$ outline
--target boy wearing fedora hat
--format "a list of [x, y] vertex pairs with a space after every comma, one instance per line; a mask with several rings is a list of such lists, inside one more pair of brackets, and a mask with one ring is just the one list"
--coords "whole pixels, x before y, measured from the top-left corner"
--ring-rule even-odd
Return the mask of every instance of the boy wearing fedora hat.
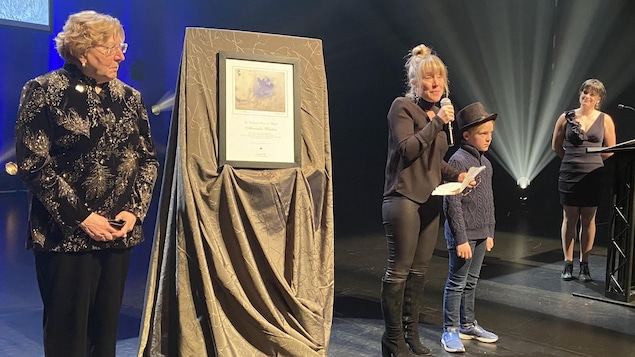
[[444, 319], [444, 329], [441, 340], [443, 348], [449, 352], [465, 352], [461, 339], [475, 339], [482, 342], [491, 343], [498, 341], [498, 336], [484, 329], [477, 323], [474, 312], [475, 290], [485, 253], [493, 248], [495, 220], [492, 184], [492, 164], [483, 154], [489, 149], [497, 115], [488, 113], [479, 101], [465, 107], [457, 113], [456, 120], [462, 139], [461, 146], [451, 157], [448, 163], [461, 172], [468, 171], [470, 167], [486, 167], [476, 178], [477, 185], [458, 194], [444, 197], [443, 208], [446, 219], [444, 232], [449, 256], [449, 272], [444, 291], [443, 315]]

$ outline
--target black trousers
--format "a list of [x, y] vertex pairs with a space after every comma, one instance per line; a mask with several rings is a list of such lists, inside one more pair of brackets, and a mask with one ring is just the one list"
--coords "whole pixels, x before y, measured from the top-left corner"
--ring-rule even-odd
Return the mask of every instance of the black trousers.
[[44, 306], [43, 325], [44, 353], [48, 357], [115, 357], [117, 330], [125, 282], [131, 256], [131, 248], [123, 250], [108, 249], [101, 251], [78, 253], [35, 252], [36, 271], [39, 288]]
[[383, 199], [382, 210], [382, 218], [387, 240], [388, 252], [387, 267], [383, 280], [396, 283], [405, 281], [410, 273], [417, 275], [425, 275], [429, 266], [436, 245], [442, 202], [440, 196], [431, 196], [425, 203], [420, 204], [402, 196], [388, 196]]

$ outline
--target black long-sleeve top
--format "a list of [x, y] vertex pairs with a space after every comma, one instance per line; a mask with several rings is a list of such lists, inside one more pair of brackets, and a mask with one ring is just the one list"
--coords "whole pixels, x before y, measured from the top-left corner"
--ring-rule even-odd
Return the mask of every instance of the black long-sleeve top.
[[431, 193], [443, 180], [456, 181], [460, 172], [449, 165], [443, 159], [448, 149], [447, 136], [443, 129], [444, 122], [437, 115], [430, 119], [423, 108], [427, 105], [436, 114], [440, 109], [420, 99], [417, 105], [412, 99], [404, 97], [398, 97], [393, 102], [387, 116], [388, 124], [388, 148], [385, 178], [384, 197], [398, 193], [418, 203], [425, 203], [429, 198]]

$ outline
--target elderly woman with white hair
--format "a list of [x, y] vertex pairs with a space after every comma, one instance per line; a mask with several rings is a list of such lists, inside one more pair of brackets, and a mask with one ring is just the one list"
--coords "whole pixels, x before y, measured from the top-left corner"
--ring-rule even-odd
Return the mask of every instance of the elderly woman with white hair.
[[143, 241], [141, 224], [147, 212], [158, 173], [158, 166], [147, 114], [139, 92], [117, 79], [119, 65], [124, 59], [127, 46], [122, 25], [115, 17], [90, 11], [83, 11], [70, 16], [55, 40], [58, 53], [66, 61], [63, 67], [28, 81], [23, 88], [15, 127], [18, 174], [28, 187], [30, 202], [27, 247], [34, 252], [38, 283], [44, 307], [43, 326], [45, 356], [115, 356], [118, 321], [132, 247]]

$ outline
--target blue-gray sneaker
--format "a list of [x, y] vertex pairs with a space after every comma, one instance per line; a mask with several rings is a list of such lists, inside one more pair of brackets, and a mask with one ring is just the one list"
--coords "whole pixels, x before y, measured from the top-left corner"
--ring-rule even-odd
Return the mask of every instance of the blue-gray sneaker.
[[442, 335], [441, 343], [445, 351], [450, 352], [465, 352], [464, 344], [463, 345], [459, 336], [459, 332], [458, 328], [454, 327], [450, 327], [445, 329]]
[[461, 339], [475, 339], [481, 342], [489, 343], [493, 343], [498, 340], [498, 336], [495, 334], [486, 330], [479, 325], [475, 319], [473, 324], [462, 326], [459, 327], [459, 335]]

